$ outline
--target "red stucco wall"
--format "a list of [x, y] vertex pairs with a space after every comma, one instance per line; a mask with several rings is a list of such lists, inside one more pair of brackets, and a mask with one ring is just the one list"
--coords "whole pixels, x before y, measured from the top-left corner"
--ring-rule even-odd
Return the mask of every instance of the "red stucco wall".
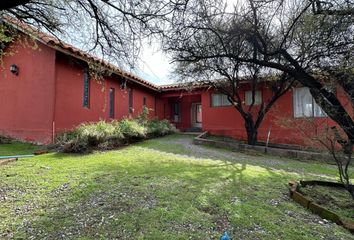
[[[323, 129], [327, 126], [334, 126], [335, 124], [332, 120], [326, 117], [306, 118], [294, 118], [293, 107], [293, 92], [290, 90], [278, 100], [272, 108], [267, 114], [262, 123], [258, 131], [258, 140], [261, 141], [266, 142], [268, 133], [270, 130], [270, 143], [287, 144], [292, 144], [310, 147], [318, 147], [319, 143], [312, 139], [315, 135], [319, 136], [323, 133]], [[241, 140], [246, 140], [247, 138], [243, 119], [237, 110], [233, 106], [225, 107], [211, 107], [211, 96], [212, 90], [203, 91], [202, 98], [203, 120], [203, 131], [209, 131], [211, 134], [229, 136]], [[340, 89], [338, 89], [337, 94], [350, 113], [352, 113], [348, 100]], [[267, 101], [271, 96], [271, 90], [263, 86], [262, 93], [263, 101]], [[244, 98], [244, 92], [241, 92], [241, 98]], [[253, 112], [258, 111], [257, 106]]]
[[[93, 122], [101, 120], [110, 121], [109, 114], [109, 88], [115, 88], [115, 114], [114, 119], [121, 119], [125, 117], [136, 117], [142, 113], [143, 105], [143, 98], [146, 97], [146, 104], [150, 111], [149, 116], [151, 119], [155, 114], [155, 93], [151, 90], [145, 89], [133, 83], [128, 83], [127, 88], [123, 90], [120, 86], [119, 80], [113, 76], [104, 78], [98, 81], [92, 78], [90, 80], [90, 108], [83, 107], [83, 75], [84, 67], [78, 64], [71, 63], [71, 59], [61, 54], [57, 54], [56, 69], [56, 84], [55, 119], [56, 133], [58, 133], [69, 130], [83, 122]], [[133, 114], [129, 113], [128, 103], [129, 101], [128, 88], [133, 89]]]
[[[239, 113], [232, 107], [211, 107], [210, 96], [213, 90], [177, 91], [168, 91], [160, 93], [130, 82], [128, 84], [127, 89], [122, 90], [118, 80], [115, 76], [107, 77], [100, 81], [91, 79], [90, 92], [90, 108], [83, 108], [83, 64], [78, 61], [47, 46], [22, 38], [21, 40], [10, 45], [7, 50], [10, 54], [3, 57], [3, 63], [0, 68], [0, 134], [7, 135], [24, 140], [46, 143], [50, 143], [55, 134], [71, 129], [83, 122], [92, 122], [102, 120], [110, 121], [109, 114], [109, 88], [115, 88], [115, 119], [121, 119], [125, 117], [136, 117], [142, 112], [144, 96], [147, 106], [150, 110], [149, 118], [157, 117], [161, 119], [173, 119], [171, 104], [175, 102], [181, 102], [181, 121], [174, 124], [183, 131], [191, 128], [191, 109], [192, 103], [202, 103], [202, 127], [204, 131], [208, 131], [213, 134], [230, 136], [239, 139], [246, 139], [246, 133], [243, 120]], [[310, 146], [309, 137], [315, 135], [325, 127], [336, 125], [333, 121], [327, 118], [293, 118], [293, 103], [292, 90], [279, 99], [265, 118], [258, 131], [258, 141], [266, 141], [268, 132], [270, 131], [270, 143], [279, 143], [296, 144]], [[352, 115], [353, 110], [348, 99], [341, 89], [337, 89], [337, 94]], [[133, 89], [133, 113], [129, 114], [128, 103], [129, 99], [128, 88]], [[265, 102], [270, 98], [271, 90], [264, 85], [262, 89], [262, 97]], [[9, 70], [11, 64], [16, 64], [19, 68], [19, 76], [12, 74]], [[243, 90], [248, 90], [245, 85]], [[253, 111], [258, 111], [256, 106]], [[243, 93], [240, 98], [244, 98]]]
[[[149, 109], [149, 118], [162, 117], [161, 101], [154, 91], [140, 86], [129, 81], [125, 90], [120, 89], [119, 80], [114, 76], [105, 78], [100, 81], [90, 79], [90, 108], [83, 108], [83, 75], [84, 65], [78, 61], [49, 47], [34, 41], [21, 39], [21, 41], [10, 45], [7, 50], [11, 55], [4, 57], [0, 72], [0, 107], [1, 111], [0, 118], [0, 134], [23, 140], [41, 143], [50, 143], [56, 134], [69, 130], [83, 122], [93, 122], [101, 120], [110, 121], [109, 114], [109, 88], [115, 88], [115, 114], [114, 119], [121, 119], [125, 117], [136, 117], [142, 112], [144, 97], [146, 98], [146, 105]], [[133, 89], [133, 113], [129, 113], [128, 102], [128, 88]], [[16, 64], [19, 68], [19, 76], [12, 74], [9, 70], [11, 64]], [[160, 111], [159, 114], [155, 109], [155, 98]]]
[[[13, 43], [6, 49], [7, 55], [3, 57], [3, 63], [0, 67], [0, 107], [1, 111], [0, 116], [0, 134], [5, 135], [24, 140], [38, 142], [50, 142], [52, 138], [52, 128], [54, 100], [53, 96], [54, 90], [55, 62], [55, 51], [43, 45], [28, 38], [23, 37], [18, 41]], [[19, 69], [19, 76], [13, 74], [9, 71], [11, 64], [16, 64]]]

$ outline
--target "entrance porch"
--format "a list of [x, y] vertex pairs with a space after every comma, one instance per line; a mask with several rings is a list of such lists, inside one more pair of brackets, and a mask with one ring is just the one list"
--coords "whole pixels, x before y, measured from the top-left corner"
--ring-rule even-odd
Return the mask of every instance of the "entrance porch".
[[186, 131], [197, 132], [202, 131], [203, 124], [202, 121], [202, 113], [201, 94], [191, 94], [187, 93], [183, 94], [179, 93], [171, 93], [163, 97], [164, 103], [164, 115], [165, 119], [168, 119], [171, 123], [175, 124], [176, 128], [182, 131]]

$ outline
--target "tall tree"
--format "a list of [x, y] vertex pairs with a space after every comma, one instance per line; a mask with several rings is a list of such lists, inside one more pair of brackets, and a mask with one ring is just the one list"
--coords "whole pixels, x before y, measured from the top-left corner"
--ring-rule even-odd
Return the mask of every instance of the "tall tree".
[[[250, 0], [240, 1], [231, 8], [221, 0], [216, 1], [206, 0], [190, 0], [186, 9], [175, 16], [170, 22], [169, 31], [165, 31], [165, 50], [171, 53], [175, 61], [181, 63], [179, 71], [197, 74], [203, 72], [205, 63], [225, 62], [230, 67], [238, 65], [248, 65], [257, 66], [262, 69], [267, 69], [274, 74], [286, 75], [288, 79], [294, 79], [309, 89], [317, 104], [339, 125], [345, 136], [345, 140], [339, 141], [344, 149], [352, 149], [354, 142], [354, 122], [353, 117], [337, 96], [332, 83], [339, 84], [354, 105], [353, 74], [354, 64], [353, 60], [354, 46], [354, 0], [319, 1], [315, 0]], [[214, 63], [214, 69], [209, 69], [217, 75], [222, 75]], [[354, 189], [348, 189], [351, 193], [354, 197]]]
[[0, 12], [1, 16], [10, 16], [23, 22], [29, 25], [49, 32], [54, 35], [64, 39], [79, 47], [108, 59], [122, 65], [128, 62], [133, 65], [138, 56], [142, 38], [143, 38], [159, 31], [158, 23], [172, 13], [177, 9], [182, 8], [185, 4], [186, 0], [147, 0], [145, 1], [135, 0], [28, 0], [2, 0], [0, 4]]

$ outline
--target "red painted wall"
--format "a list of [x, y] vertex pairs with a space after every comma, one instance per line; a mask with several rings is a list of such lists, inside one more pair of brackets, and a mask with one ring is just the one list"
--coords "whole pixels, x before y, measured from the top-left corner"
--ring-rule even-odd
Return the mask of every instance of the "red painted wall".
[[[84, 67], [83, 63], [40, 43], [30, 40], [24, 41], [22, 38], [21, 42], [11, 44], [6, 50], [12, 54], [3, 58], [3, 64], [0, 71], [0, 108], [2, 112], [0, 116], [0, 134], [24, 140], [42, 143], [50, 143], [55, 134], [71, 129], [83, 122], [93, 122], [101, 120], [110, 121], [109, 114], [109, 88], [115, 88], [115, 114], [114, 119], [121, 119], [125, 117], [136, 117], [142, 113], [144, 96], [146, 99], [146, 105], [149, 109], [149, 118], [162, 115], [155, 110], [155, 101], [161, 112], [161, 100], [157, 98], [155, 91], [140, 86], [129, 81], [125, 90], [120, 89], [119, 79], [114, 76], [105, 78], [100, 81], [90, 79], [90, 108], [83, 108], [83, 73]], [[129, 113], [128, 102], [128, 88], [133, 89], [133, 113]], [[20, 72], [18, 76], [12, 74], [9, 70], [11, 64], [17, 64]]]
[[[149, 110], [149, 117], [152, 118], [155, 116], [155, 93], [151, 90], [145, 89], [133, 83], [128, 83], [126, 89], [121, 90], [119, 80], [113, 76], [102, 79], [98, 81], [92, 78], [90, 80], [90, 108], [83, 107], [83, 76], [84, 66], [72, 62], [72, 59], [59, 53], [57, 54], [56, 69], [56, 84], [55, 119], [56, 133], [58, 133], [69, 130], [83, 122], [95, 122], [101, 120], [110, 121], [109, 114], [109, 88], [115, 88], [115, 114], [114, 119], [121, 119], [127, 117], [136, 117], [142, 113], [143, 105], [143, 98], [146, 97], [146, 103]], [[128, 108], [129, 99], [128, 88], [131, 88], [133, 92], [133, 113], [129, 113], [129, 106]]]
[[[19, 41], [14, 42], [6, 48], [7, 55], [3, 57], [3, 63], [0, 67], [0, 107], [1, 111], [0, 118], [0, 134], [4, 135], [8, 135], [12, 137], [29, 141], [49, 143], [52, 138], [52, 128], [54, 100], [53, 96], [54, 90], [55, 62], [55, 50], [49, 48], [42, 44], [25, 37], [21, 37]], [[16, 64], [19, 68], [19, 76], [13, 74], [9, 71], [11, 64]]]
[[[90, 80], [90, 108], [83, 108], [83, 75], [84, 65], [77, 60], [40, 43], [22, 39], [8, 46], [7, 51], [13, 53], [3, 57], [3, 63], [0, 69], [0, 134], [6, 135], [25, 140], [46, 143], [51, 142], [54, 134], [71, 129], [83, 122], [93, 122], [101, 120], [110, 120], [109, 115], [109, 88], [115, 88], [115, 119], [121, 119], [125, 117], [136, 117], [142, 112], [144, 96], [149, 110], [149, 118], [173, 119], [171, 104], [175, 102], [181, 102], [181, 121], [174, 124], [183, 131], [191, 127], [191, 109], [192, 103], [202, 103], [202, 127], [204, 131], [208, 131], [213, 134], [230, 136], [239, 139], [246, 139], [246, 133], [243, 120], [238, 112], [232, 107], [211, 107], [210, 93], [214, 90], [196, 90], [192, 92], [182, 91], [167, 91], [160, 93], [130, 82], [127, 87], [133, 89], [133, 114], [129, 113], [128, 106], [129, 97], [127, 89], [122, 90], [117, 78], [113, 76], [107, 77], [100, 81]], [[259, 129], [258, 141], [266, 141], [269, 129], [271, 132], [270, 143], [283, 143], [310, 146], [309, 137], [318, 133], [326, 126], [334, 126], [334, 122], [328, 118], [293, 118], [293, 101], [292, 92], [290, 91], [279, 99], [265, 118]], [[337, 94], [352, 115], [353, 111], [350, 103], [342, 89], [337, 89]], [[262, 92], [263, 101], [268, 101], [272, 91], [263, 85]], [[19, 76], [13, 75], [9, 70], [11, 64], [16, 64], [19, 68]], [[243, 90], [248, 90], [246, 85]]]
[[[307, 147], [319, 147], [319, 144], [311, 139], [313, 136], [321, 134], [326, 126], [332, 126], [336, 125], [331, 119], [326, 117], [316, 118], [294, 118], [293, 107], [293, 96], [292, 89], [278, 100], [272, 108], [267, 114], [262, 123], [258, 131], [258, 140], [261, 141], [266, 142], [268, 133], [270, 130], [270, 143], [301, 145]], [[211, 134], [229, 136], [241, 140], [246, 140], [247, 136], [244, 125], [244, 120], [236, 109], [232, 106], [224, 107], [211, 107], [211, 96], [212, 90], [207, 90], [202, 95], [203, 127], [203, 131], [209, 131]], [[337, 93], [342, 102], [348, 108], [348, 112], [352, 114], [352, 110], [350, 107], [349, 101], [341, 90], [339, 88]], [[271, 96], [271, 90], [265, 87], [261, 88], [263, 101], [267, 101]], [[244, 98], [244, 92], [241, 92], [241, 98]], [[244, 90], [250, 90], [246, 86]], [[256, 106], [254, 113], [258, 110]]]
[[[149, 117], [150, 119], [155, 118], [155, 113], [157, 116], [157, 110], [155, 110], [155, 98], [157, 97], [157, 93], [141, 87], [136, 85], [129, 85], [127, 86], [133, 89], [133, 113], [128, 115], [131, 117], [135, 118], [139, 116], [142, 113], [143, 109], [143, 102], [144, 96], [146, 99], [146, 106], [149, 110]], [[125, 105], [126, 107], [128, 103]], [[125, 108], [128, 109], [127, 107]]]

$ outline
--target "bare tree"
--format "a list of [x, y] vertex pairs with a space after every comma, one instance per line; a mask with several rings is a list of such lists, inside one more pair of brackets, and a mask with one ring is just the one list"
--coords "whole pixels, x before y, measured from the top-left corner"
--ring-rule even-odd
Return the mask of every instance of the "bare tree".
[[[332, 86], [338, 84], [346, 94], [353, 104], [354, 88], [353, 79], [354, 27], [353, 0], [318, 1], [314, 0], [254, 0], [240, 1], [230, 9], [222, 0], [215, 1], [207, 0], [189, 0], [187, 9], [176, 15], [170, 22], [170, 29], [166, 32], [165, 49], [173, 54], [174, 60], [183, 63], [182, 67], [190, 65], [184, 72], [188, 71], [195, 75], [204, 71], [202, 67], [205, 61], [214, 62], [223, 62], [228, 65], [231, 60], [234, 65], [255, 65], [263, 69], [269, 69], [274, 74], [284, 74], [290, 79], [294, 79], [302, 85], [309, 88], [310, 92], [318, 105], [325, 111], [328, 116], [336, 122], [343, 132], [346, 140], [343, 146], [351, 146], [354, 142], [354, 124], [353, 117], [337, 96]], [[212, 51], [217, 43], [217, 51]]]
[[[203, 85], [212, 86], [216, 91], [225, 95], [230, 103], [240, 114], [244, 121], [244, 125], [247, 135], [247, 143], [251, 145], [257, 144], [258, 138], [258, 130], [262, 123], [266, 115], [279, 98], [289, 90], [295, 80], [284, 74], [273, 76], [267, 75], [262, 67], [252, 64], [243, 64], [238, 61], [228, 57], [216, 58], [204, 58], [198, 59], [198, 57], [191, 62], [182, 58], [178, 60], [179, 62], [175, 73], [185, 81], [197, 81]], [[190, 52], [188, 53], [195, 56], [195, 50], [204, 56], [209, 56], [216, 55], [221, 52], [223, 47], [230, 48], [236, 51], [241, 49], [232, 47], [233, 42], [227, 37], [219, 35], [216, 39], [209, 35], [204, 37], [203, 33], [195, 40], [189, 39], [188, 44], [181, 46], [174, 45], [176, 42], [173, 37], [168, 45], [168, 50]], [[269, 89], [270, 94], [266, 94], [267, 98], [256, 94], [261, 88]], [[246, 103], [243, 94], [246, 88], [250, 94]], [[216, 80], [207, 80], [209, 79], [218, 79]]]
[[141, 39], [159, 31], [158, 24], [170, 14], [177, 9], [181, 8], [185, 4], [186, 0], [148, 0], [144, 1], [136, 0], [49, 0], [3, 0], [0, 4], [0, 11], [3, 16], [7, 15], [19, 20], [29, 25], [46, 31], [88, 51], [96, 54], [122, 65], [128, 62], [132, 66], [137, 59], [141, 46]]

